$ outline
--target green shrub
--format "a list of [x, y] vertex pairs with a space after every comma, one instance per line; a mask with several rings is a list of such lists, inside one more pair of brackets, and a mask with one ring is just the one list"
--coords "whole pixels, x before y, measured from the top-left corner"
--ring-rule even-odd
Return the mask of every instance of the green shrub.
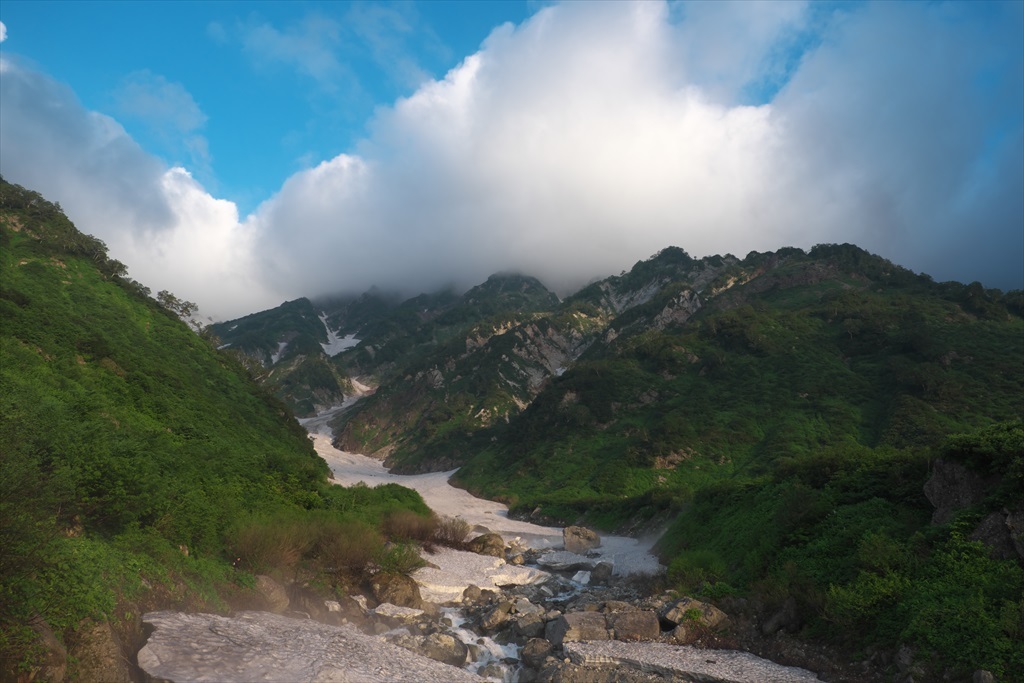
[[689, 594], [702, 593], [722, 579], [727, 575], [726, 564], [718, 554], [711, 550], [703, 549], [697, 550], [685, 551], [672, 560], [668, 568], [668, 579], [680, 592]]
[[381, 572], [407, 575], [427, 564], [422, 558], [416, 545], [409, 543], [394, 543], [385, 545], [377, 555], [376, 562]]

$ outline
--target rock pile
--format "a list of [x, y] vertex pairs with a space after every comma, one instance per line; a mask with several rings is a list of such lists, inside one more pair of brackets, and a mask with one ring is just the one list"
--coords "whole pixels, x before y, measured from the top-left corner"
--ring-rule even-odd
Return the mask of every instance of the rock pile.
[[[240, 681], [259, 680], [338, 681], [446, 681], [517, 678], [520, 683], [680, 680], [755, 681], [817, 681], [808, 671], [784, 668], [746, 653], [691, 648], [688, 644], [709, 633], [729, 628], [728, 616], [708, 603], [668, 595], [645, 597], [627, 583], [599, 587], [614, 573], [610, 563], [586, 556], [602, 542], [592, 531], [572, 526], [565, 533], [566, 550], [537, 552], [484, 531], [470, 546], [476, 553], [442, 549], [428, 558], [431, 566], [415, 571], [413, 578], [378, 574], [368, 583], [368, 594], [335, 601], [318, 600], [301, 587], [285, 589], [266, 576], [256, 582], [267, 608], [298, 619], [260, 612], [244, 612], [231, 619], [212, 615], [148, 614], [144, 620], [157, 630], [138, 656], [139, 666], [151, 677], [171, 681], [196, 680]], [[528, 562], [546, 567], [550, 572], [527, 566]]]

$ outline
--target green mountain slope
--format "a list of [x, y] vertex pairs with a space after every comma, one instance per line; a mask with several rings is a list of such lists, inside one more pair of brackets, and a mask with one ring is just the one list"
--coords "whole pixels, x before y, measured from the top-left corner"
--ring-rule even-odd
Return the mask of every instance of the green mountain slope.
[[[617, 317], [577, 364], [548, 386], [485, 452], [471, 459], [459, 474], [460, 481], [490, 495], [513, 497], [524, 507], [573, 504], [576, 511], [549, 509], [549, 514], [566, 519], [593, 510], [594, 501], [609, 495], [644, 500], [651, 495], [670, 499], [703, 479], [769, 472], [785, 459], [799, 458], [823, 448], [846, 445], [907, 447], [937, 445], [950, 433], [1020, 417], [1024, 377], [1024, 324], [1013, 295], [979, 292], [983, 307], [971, 302], [971, 286], [937, 285], [853, 248], [822, 248], [807, 255], [793, 252], [783, 258], [751, 257], [721, 273], [702, 295], [678, 282]], [[880, 272], [873, 280], [863, 265], [845, 265], [846, 256], [867, 261]], [[715, 287], [732, 284], [715, 295]]]
[[[141, 609], [177, 606], [224, 610], [223, 596], [245, 593], [254, 572], [281, 569], [263, 542], [277, 533], [296, 545], [291, 567], [314, 549], [315, 528], [359, 535], [368, 558], [384, 544], [369, 527], [394, 509], [428, 514], [419, 495], [405, 489], [349, 490], [327, 484], [328, 469], [286, 406], [255, 384], [233, 357], [220, 353], [150, 297], [144, 287], [126, 278], [124, 266], [108, 258], [102, 242], [78, 232], [57, 206], [18, 186], [0, 181], [0, 546], [0, 679], [40, 671], [42, 634], [52, 629], [59, 640], [72, 647], [85, 619], [110, 621], [124, 641], [139, 636]], [[328, 586], [341, 578], [336, 571], [322, 580]], [[132, 643], [121, 642], [130, 658]], [[287, 556], [289, 544], [276, 545]]]
[[[455, 479], [477, 494], [510, 502], [513, 514], [610, 528], [639, 527], [675, 518], [659, 546], [678, 589], [722, 601], [772, 633], [780, 628], [850, 647], [919, 648], [928, 677], [986, 668], [1010, 679], [1024, 667], [1018, 644], [1024, 636], [1024, 569], [1010, 539], [1024, 517], [1024, 318], [1023, 293], [986, 290], [978, 284], [936, 283], [850, 245], [821, 245], [806, 253], [798, 249], [696, 260], [671, 247], [623, 274], [591, 285], [554, 307], [482, 323], [424, 352], [342, 420], [339, 440], [344, 448], [383, 455], [401, 471], [460, 468]], [[924, 495], [929, 478], [952, 467], [935, 461], [977, 468], [989, 481], [949, 522], [930, 523], [937, 503]], [[749, 602], [727, 602], [738, 594]]]

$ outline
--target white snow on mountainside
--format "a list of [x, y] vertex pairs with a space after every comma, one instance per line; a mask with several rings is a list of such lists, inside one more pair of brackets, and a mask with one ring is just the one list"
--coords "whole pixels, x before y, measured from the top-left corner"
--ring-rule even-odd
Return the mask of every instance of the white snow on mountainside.
[[352, 348], [359, 344], [361, 340], [357, 339], [354, 334], [350, 334], [343, 337], [339, 337], [337, 331], [332, 331], [327, 325], [327, 316], [321, 313], [320, 319], [323, 323], [328, 336], [328, 343], [320, 343], [326, 354], [331, 357], [347, 349]]

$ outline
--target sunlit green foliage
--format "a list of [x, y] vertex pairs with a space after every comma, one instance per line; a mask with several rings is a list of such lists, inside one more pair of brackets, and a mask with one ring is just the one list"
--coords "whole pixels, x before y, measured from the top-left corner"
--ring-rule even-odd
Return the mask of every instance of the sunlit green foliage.
[[[397, 511], [430, 514], [417, 493], [395, 486], [346, 490], [327, 483], [328, 468], [286, 406], [254, 383], [233, 357], [218, 352], [177, 318], [182, 309], [168, 310], [173, 295], [162, 293], [163, 306], [108, 258], [101, 242], [77, 232], [57, 206], [16, 185], [0, 181], [0, 549], [0, 657], [6, 664], [28, 656], [30, 618], [42, 617], [59, 635], [85, 618], [121, 618], [112, 612], [117, 601], [166, 583], [188, 586], [195, 603], [218, 609], [218, 590], [246, 578], [233, 568], [231, 549], [243, 520], [276, 518], [334, 525], [339, 534], [362, 525], [375, 530], [386, 516]], [[377, 560], [399, 567], [406, 558], [398, 551]]]

